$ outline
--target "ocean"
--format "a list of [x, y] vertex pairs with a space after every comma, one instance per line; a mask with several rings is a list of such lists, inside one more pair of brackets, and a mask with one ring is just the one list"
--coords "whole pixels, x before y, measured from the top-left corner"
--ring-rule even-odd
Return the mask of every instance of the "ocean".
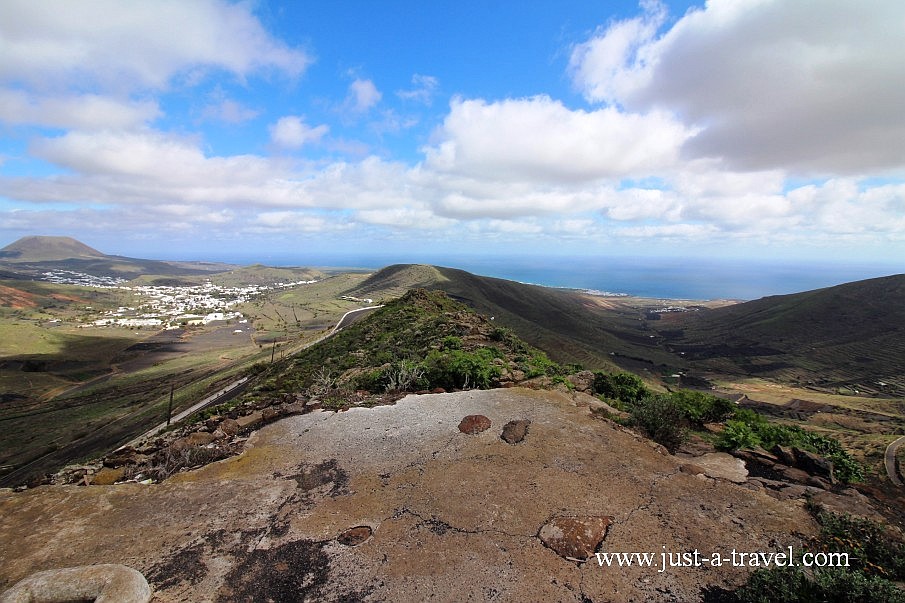
[[433, 257], [409, 257], [351, 254], [342, 256], [271, 257], [255, 260], [269, 265], [322, 266], [342, 266], [375, 269], [395, 263], [425, 263], [462, 269], [476, 274], [553, 287], [584, 289], [654, 298], [705, 300], [716, 299], [750, 300], [772, 295], [786, 294], [821, 288], [853, 281], [905, 272], [905, 263], [887, 265], [828, 262], [792, 262], [689, 258], [541, 256], [486, 257], [470, 255]]

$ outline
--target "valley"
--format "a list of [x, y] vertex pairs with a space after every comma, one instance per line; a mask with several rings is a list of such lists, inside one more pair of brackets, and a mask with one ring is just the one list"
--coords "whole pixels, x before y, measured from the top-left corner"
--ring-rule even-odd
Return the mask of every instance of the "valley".
[[[0, 282], [0, 327], [6, 335], [0, 344], [0, 421], [5, 427], [0, 448], [0, 479], [10, 483], [110, 449], [165, 418], [171, 388], [176, 410], [188, 407], [216, 389], [274, 360], [290, 355], [329, 332], [344, 313], [371, 303], [380, 305], [418, 287], [439, 290], [512, 331], [562, 365], [598, 370], [634, 372], [656, 389], [696, 388], [709, 390], [756, 407], [780, 421], [804, 424], [840, 439], [882, 480], [885, 445], [902, 429], [905, 410], [899, 314], [893, 302], [903, 297], [903, 277], [890, 277], [813, 292], [746, 302], [649, 299], [543, 287], [475, 275], [454, 268], [420, 265], [394, 265], [375, 272], [255, 266], [200, 273], [143, 274], [130, 280], [111, 272], [91, 274], [72, 269], [71, 263], [89, 254], [97, 262], [108, 256], [55, 242], [37, 255], [46, 270], [34, 275], [35, 251], [3, 265], [18, 278]], [[138, 260], [125, 262], [126, 266], [145, 265]]]

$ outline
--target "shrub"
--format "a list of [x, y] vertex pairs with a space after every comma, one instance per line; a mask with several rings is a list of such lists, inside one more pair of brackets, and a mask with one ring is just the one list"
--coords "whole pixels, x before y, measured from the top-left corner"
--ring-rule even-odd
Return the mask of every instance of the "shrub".
[[650, 438], [666, 447], [670, 452], [674, 452], [684, 441], [686, 436], [686, 431], [682, 424], [682, 413], [676, 402], [666, 395], [648, 395], [630, 406], [630, 411], [632, 418], [632, 424], [642, 428]]
[[549, 359], [543, 351], [536, 351], [523, 363], [523, 368], [527, 378], [531, 378], [541, 376], [553, 376], [558, 375], [561, 371], [561, 367], [556, 363]]
[[726, 423], [725, 428], [721, 434], [716, 447], [723, 450], [735, 450], [745, 448], [751, 448], [761, 445], [761, 441], [753, 429], [746, 423], [742, 421], [731, 420]]
[[479, 348], [471, 352], [459, 350], [432, 350], [423, 361], [424, 376], [430, 387], [441, 387], [446, 389], [489, 388], [494, 377], [499, 377], [500, 372], [499, 367], [493, 364], [494, 350], [487, 348]]
[[866, 518], [861, 518], [820, 511], [816, 517], [821, 526], [821, 534], [817, 548], [825, 552], [848, 552], [852, 565], [865, 573], [899, 581], [905, 580], [905, 544], [889, 536], [884, 525]]
[[385, 390], [388, 392], [402, 392], [407, 391], [420, 384], [425, 371], [423, 367], [410, 361], [403, 360], [385, 372]]
[[793, 601], [809, 603], [840, 603], [856, 601], [881, 601], [889, 603], [905, 603], [905, 593], [887, 580], [840, 568], [828, 568], [816, 569], [813, 573], [813, 580], [808, 578], [804, 571], [799, 567], [781, 568], [760, 569], [753, 572], [746, 583], [725, 600], [741, 603], [772, 603], [778, 601]]
[[616, 400], [629, 404], [639, 401], [650, 394], [643, 381], [635, 375], [623, 372], [610, 374], [601, 372], [594, 372], [595, 378], [592, 386], [595, 393], [603, 396], [608, 399]]
[[680, 390], [672, 393], [671, 397], [675, 400], [687, 420], [700, 427], [705, 423], [710, 423], [722, 421], [731, 416], [736, 408], [732, 401], [703, 392], [688, 390]]
[[[849, 483], [864, 480], [863, 468], [842, 446], [835, 438], [815, 433], [797, 426], [784, 425], [767, 422], [763, 417], [749, 409], [736, 409], [732, 420], [727, 422], [727, 428], [720, 437], [716, 445], [723, 450], [729, 450], [760, 445], [768, 450], [777, 445], [792, 446], [821, 455], [833, 462], [835, 476], [842, 482]], [[747, 431], [742, 428], [742, 424], [748, 427]]]

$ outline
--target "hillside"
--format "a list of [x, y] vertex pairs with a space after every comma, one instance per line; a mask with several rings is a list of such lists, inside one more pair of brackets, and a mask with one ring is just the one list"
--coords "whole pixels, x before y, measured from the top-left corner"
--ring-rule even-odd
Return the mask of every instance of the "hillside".
[[0, 260], [11, 262], [40, 262], [71, 259], [87, 259], [104, 258], [104, 254], [70, 237], [56, 236], [26, 236], [0, 249]]
[[422, 287], [444, 291], [452, 298], [463, 302], [480, 313], [494, 317], [495, 322], [511, 329], [527, 342], [544, 350], [560, 363], [577, 363], [589, 368], [613, 368], [616, 362], [635, 367], [638, 359], [654, 371], [655, 365], [677, 363], [677, 358], [652, 344], [649, 335], [638, 320], [643, 312], [623, 304], [611, 304], [608, 309], [599, 304], [600, 299], [575, 290], [555, 289], [495, 278], [475, 275], [459, 269], [417, 265], [393, 265], [378, 271], [360, 286], [352, 290], [352, 295], [376, 298], [392, 297], [409, 288]]
[[670, 348], [700, 365], [737, 374], [761, 375], [829, 387], [857, 387], [862, 391], [905, 392], [905, 275], [895, 275], [789, 295], [775, 296], [708, 311], [664, 317], [656, 326]]
[[178, 276], [211, 274], [238, 268], [231, 265], [207, 262], [174, 262], [133, 258], [105, 254], [69, 237], [39, 236], [28, 236], [15, 241], [0, 250], [0, 272], [5, 278], [34, 279], [49, 271], [70, 271], [94, 276], [120, 278], [128, 280], [144, 275]]

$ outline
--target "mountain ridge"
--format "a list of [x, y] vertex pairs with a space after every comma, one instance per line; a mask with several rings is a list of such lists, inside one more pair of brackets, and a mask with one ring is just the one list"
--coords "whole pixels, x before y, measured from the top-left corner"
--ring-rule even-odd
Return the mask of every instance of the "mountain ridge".
[[36, 262], [73, 259], [93, 259], [109, 257], [105, 254], [71, 237], [61, 236], [32, 235], [23, 237], [7, 245], [0, 250], [0, 259], [11, 262]]

